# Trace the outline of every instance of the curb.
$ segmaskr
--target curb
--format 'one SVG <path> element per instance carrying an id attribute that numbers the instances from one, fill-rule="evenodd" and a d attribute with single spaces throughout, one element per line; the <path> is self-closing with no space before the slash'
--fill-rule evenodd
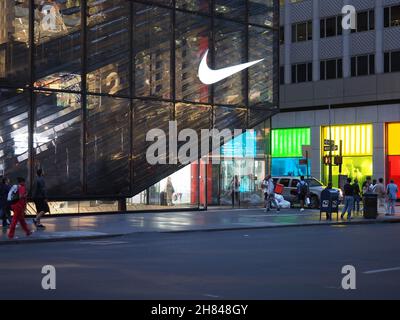
<path id="1" fill-rule="evenodd" d="M 226 227 L 202 229 L 173 230 L 165 231 L 138 231 L 123 233 L 85 236 L 50 238 L 40 238 L 36 239 L 32 238 L 25 238 L 21 239 L 0 241 L 0 246 L 4 245 L 21 244 L 52 243 L 50 242 L 66 242 L 88 240 L 94 240 L 112 238 L 137 234 L 157 234 L 164 233 L 169 234 L 182 233 L 219 232 L 224 231 L 247 230 L 272 229 L 284 228 L 303 227 L 321 226 L 354 225 L 368 225 L 375 224 L 396 223 L 400 223 L 400 218 L 387 220 L 364 220 L 347 222 L 349 221 L 337 221 L 329 223 L 325 221 L 311 223 L 289 224 L 275 225 L 253 226 L 230 227 Z"/>

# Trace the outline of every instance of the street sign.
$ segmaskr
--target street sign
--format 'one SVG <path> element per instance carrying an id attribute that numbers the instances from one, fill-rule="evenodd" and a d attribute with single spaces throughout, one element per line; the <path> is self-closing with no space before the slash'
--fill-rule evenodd
<path id="1" fill-rule="evenodd" d="M 324 146 L 324 151 L 338 151 L 338 146 L 336 145 L 327 145 L 329 146 Z"/>
<path id="2" fill-rule="evenodd" d="M 312 149 L 310 145 L 302 145 L 302 156 L 305 160 L 306 158 L 310 159 L 312 156 Z"/>
<path id="3" fill-rule="evenodd" d="M 334 145 L 335 143 L 335 141 L 333 140 L 325 139 L 324 141 L 324 145 L 331 146 L 329 145 Z"/>

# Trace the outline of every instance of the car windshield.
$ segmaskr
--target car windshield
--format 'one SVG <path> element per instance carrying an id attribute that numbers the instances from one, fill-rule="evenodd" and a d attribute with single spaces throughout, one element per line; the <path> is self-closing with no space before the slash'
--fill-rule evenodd
<path id="1" fill-rule="evenodd" d="M 315 179 L 306 179 L 307 184 L 308 182 L 309 187 L 319 187 L 324 185 L 319 181 Z"/>

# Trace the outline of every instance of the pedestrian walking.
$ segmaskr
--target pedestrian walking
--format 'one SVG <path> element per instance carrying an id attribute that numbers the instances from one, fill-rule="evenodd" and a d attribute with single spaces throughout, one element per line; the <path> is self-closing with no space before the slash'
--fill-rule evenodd
<path id="1" fill-rule="evenodd" d="M 280 213 L 280 208 L 275 196 L 275 185 L 271 175 L 267 175 L 262 182 L 262 187 L 264 194 L 264 199 L 265 211 L 266 213 L 270 211 L 271 209 L 271 204 L 273 203 L 278 213 L 279 211 Z"/>
<path id="2" fill-rule="evenodd" d="M 297 191 L 298 197 L 300 204 L 300 210 L 302 213 L 305 209 L 305 203 L 309 193 L 309 190 L 307 182 L 305 180 L 304 176 L 302 176 L 300 177 L 300 181 L 297 185 Z"/>
<path id="3" fill-rule="evenodd" d="M 173 204 L 173 195 L 175 191 L 175 190 L 172 183 L 171 177 L 168 177 L 165 189 L 166 199 L 167 206 L 172 206 Z"/>
<path id="4" fill-rule="evenodd" d="M 367 176 L 365 181 L 362 186 L 362 191 L 363 195 L 367 193 L 369 193 L 373 191 L 371 179 L 371 177 Z"/>
<path id="5" fill-rule="evenodd" d="M 18 222 L 28 237 L 32 233 L 28 227 L 25 220 L 25 214 L 27 202 L 27 193 L 25 183 L 25 179 L 21 177 L 17 178 L 18 184 L 11 187 L 8 196 L 8 200 L 11 205 L 11 208 L 14 213 L 13 216 L 8 235 L 8 239 L 13 239 L 15 234 L 16 226 Z"/>
<path id="6" fill-rule="evenodd" d="M 374 193 L 377 194 L 378 214 L 380 210 L 381 209 L 385 210 L 386 189 L 384 184 L 384 180 L 383 178 L 379 178 L 379 182 L 375 185 L 374 189 Z"/>
<path id="7" fill-rule="evenodd" d="M 395 215 L 395 208 L 397 197 L 398 190 L 398 186 L 394 183 L 394 180 L 391 180 L 389 184 L 387 186 L 386 190 L 388 201 L 387 210 L 387 214 L 385 214 L 391 216 Z"/>
<path id="8" fill-rule="evenodd" d="M 356 178 L 354 181 L 353 186 L 354 200 L 353 211 L 356 213 L 360 213 L 360 208 L 361 194 L 361 190 L 360 188 L 358 179 Z"/>
<path id="9" fill-rule="evenodd" d="M 344 216 L 347 210 L 347 219 L 350 220 L 351 218 L 352 209 L 354 204 L 354 191 L 353 187 L 351 183 L 352 179 L 348 178 L 346 183 L 344 186 L 344 205 L 341 216 L 341 219 L 344 219 Z"/>
<path id="10" fill-rule="evenodd" d="M 10 225 L 11 221 L 11 216 L 10 207 L 7 200 L 8 196 L 8 194 L 11 188 L 9 179 L 5 177 L 0 177 L 0 216 L 2 220 L 2 228 L 6 228 Z"/>
<path id="11" fill-rule="evenodd" d="M 231 182 L 230 189 L 231 189 L 232 203 L 232 208 L 234 208 L 235 204 L 237 201 L 240 209 L 240 183 L 239 179 L 237 175 L 235 175 Z"/>
<path id="12" fill-rule="evenodd" d="M 45 229 L 45 226 L 41 224 L 41 219 L 46 213 L 50 213 L 49 204 L 48 206 L 46 187 L 44 178 L 43 171 L 42 169 L 38 169 L 37 172 L 36 183 L 35 188 L 33 194 L 33 199 L 35 204 L 37 216 L 33 220 L 34 225 L 38 228 Z"/>

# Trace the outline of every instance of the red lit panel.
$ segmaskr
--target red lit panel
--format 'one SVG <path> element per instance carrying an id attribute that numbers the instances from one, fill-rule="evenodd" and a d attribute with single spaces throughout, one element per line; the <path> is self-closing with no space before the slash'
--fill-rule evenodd
<path id="1" fill-rule="evenodd" d="M 400 187 L 400 156 L 388 156 L 388 176 L 387 178 L 388 182 L 392 179 L 394 180 L 396 184 Z M 400 197 L 400 193 L 399 191 L 398 197 Z"/>

